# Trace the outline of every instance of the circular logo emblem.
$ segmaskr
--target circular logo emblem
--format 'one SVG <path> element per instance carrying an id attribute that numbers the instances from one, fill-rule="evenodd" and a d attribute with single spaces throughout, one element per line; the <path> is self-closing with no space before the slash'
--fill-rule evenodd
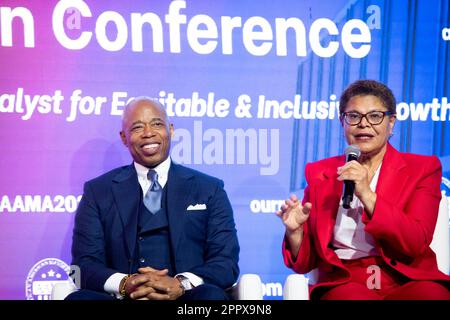
<path id="1" fill-rule="evenodd" d="M 26 295 L 27 300 L 49 300 L 51 296 L 53 286 L 59 282 L 65 282 L 69 279 L 70 267 L 64 261 L 54 258 L 46 258 L 36 263 L 30 270 L 25 283 Z"/>

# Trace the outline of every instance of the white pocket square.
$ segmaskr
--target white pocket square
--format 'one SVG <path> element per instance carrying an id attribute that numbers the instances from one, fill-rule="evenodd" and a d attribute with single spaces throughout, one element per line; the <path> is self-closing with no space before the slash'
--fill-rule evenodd
<path id="1" fill-rule="evenodd" d="M 186 210 L 188 211 L 193 210 L 205 210 L 207 209 L 206 204 L 198 204 L 194 205 L 189 205 Z"/>

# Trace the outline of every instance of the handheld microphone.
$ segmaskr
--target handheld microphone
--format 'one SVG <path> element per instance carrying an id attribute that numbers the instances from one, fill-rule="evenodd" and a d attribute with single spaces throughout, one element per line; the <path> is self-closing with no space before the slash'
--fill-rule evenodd
<path id="1" fill-rule="evenodd" d="M 343 206 L 346 210 L 350 208 L 350 203 L 352 202 L 355 185 L 354 181 L 350 180 L 344 180 L 344 188 L 342 200 L 343 200 Z M 347 162 L 354 160 L 356 160 L 357 161 L 361 153 L 359 147 L 356 145 L 350 145 L 345 149 L 346 161 Z"/>

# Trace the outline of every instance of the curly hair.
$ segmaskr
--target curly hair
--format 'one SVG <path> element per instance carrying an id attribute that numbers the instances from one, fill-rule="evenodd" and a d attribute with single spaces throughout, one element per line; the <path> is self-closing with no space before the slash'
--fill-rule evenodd
<path id="1" fill-rule="evenodd" d="M 341 115 L 345 110 L 350 99 L 356 96 L 364 96 L 369 95 L 376 96 L 382 103 L 387 109 L 387 111 L 391 112 L 392 114 L 396 114 L 396 101 L 394 96 L 391 90 L 385 85 L 377 81 L 373 80 L 357 80 L 348 86 L 343 93 L 340 98 L 339 111 Z"/>

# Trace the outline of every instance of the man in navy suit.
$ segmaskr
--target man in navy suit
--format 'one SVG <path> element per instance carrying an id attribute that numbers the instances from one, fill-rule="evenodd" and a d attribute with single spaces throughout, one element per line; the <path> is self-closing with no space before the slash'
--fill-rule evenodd
<path id="1" fill-rule="evenodd" d="M 133 164 L 115 169 L 85 183 L 83 196 L 76 214 L 72 248 L 73 264 L 79 265 L 81 274 L 81 289 L 69 295 L 67 299 L 115 299 L 119 298 L 159 300 L 204 300 L 208 299 L 221 300 L 229 299 L 224 290 L 234 284 L 239 274 L 238 261 L 239 249 L 232 209 L 221 180 L 174 163 L 169 156 L 173 128 L 162 105 L 157 101 L 143 96 L 131 101 L 124 110 L 122 125 L 121 139 L 133 158 Z M 148 205 L 147 197 L 154 189 L 158 197 L 152 203 L 155 208 Z M 149 171 L 154 181 L 149 181 Z"/>

